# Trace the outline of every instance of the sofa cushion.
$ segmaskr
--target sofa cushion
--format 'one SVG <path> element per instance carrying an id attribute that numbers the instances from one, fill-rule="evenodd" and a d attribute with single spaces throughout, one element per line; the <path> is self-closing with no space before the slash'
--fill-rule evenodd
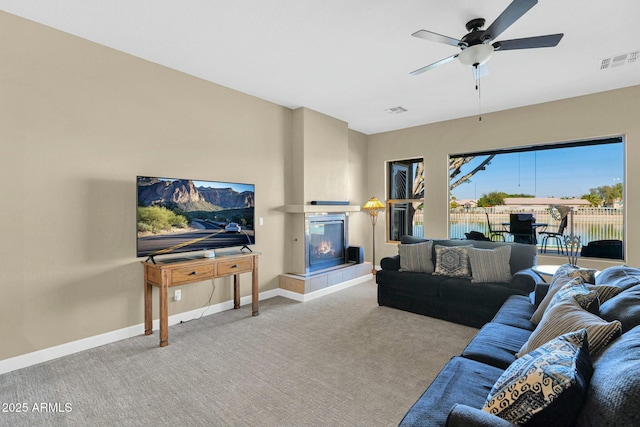
<path id="1" fill-rule="evenodd" d="M 472 283 L 509 283 L 512 276 L 510 269 L 509 261 L 511 252 L 511 246 L 502 246 L 495 249 L 481 249 L 471 247 L 469 251 L 472 279 Z"/>
<path id="2" fill-rule="evenodd" d="M 556 338 L 520 358 L 507 368 L 493 387 L 483 408 L 484 411 L 516 424 L 525 424 L 529 426 L 572 425 L 581 408 L 593 370 L 589 355 L 586 330 L 582 329 Z"/>
<path id="3" fill-rule="evenodd" d="M 402 294 L 407 294 L 421 298 L 427 297 L 431 297 L 435 298 L 439 297 L 439 291 L 441 283 L 446 281 L 451 278 L 444 276 L 436 276 L 428 274 L 415 272 L 403 272 L 387 270 L 381 270 L 376 276 L 376 281 L 379 286 L 383 286 L 394 290 Z"/>
<path id="4" fill-rule="evenodd" d="M 509 297 L 498 311 L 492 320 L 492 323 L 498 323 L 531 331 L 535 329 L 536 325 L 531 322 L 530 318 L 536 307 L 531 303 L 531 299 L 529 296 L 519 295 L 514 295 Z"/>
<path id="5" fill-rule="evenodd" d="M 489 392 L 496 381 L 504 370 L 462 357 L 453 357 L 444 367 L 420 398 L 411 408 L 400 423 L 401 426 L 441 426 L 445 424 L 449 412 L 456 403 L 463 403 L 472 407 L 480 408 L 484 403 Z"/>
<path id="6" fill-rule="evenodd" d="M 532 332 L 522 329 L 497 323 L 491 322 L 484 325 L 462 352 L 462 356 L 474 360 L 500 368 L 505 369 L 516 360 L 515 355 L 527 340 Z"/>
<path id="7" fill-rule="evenodd" d="M 434 274 L 452 277 L 470 277 L 469 250 L 471 246 L 449 247 L 437 245 L 435 247 L 436 258 Z"/>
<path id="8" fill-rule="evenodd" d="M 622 327 L 623 333 L 632 329 L 640 324 L 640 285 L 637 285 L 622 292 L 616 296 L 603 303 L 600 307 L 599 313 L 602 318 L 609 321 L 618 320 L 622 323 Z"/>
<path id="9" fill-rule="evenodd" d="M 626 290 L 636 285 L 640 284 L 640 269 L 631 267 L 624 265 L 616 266 L 610 267 L 602 271 L 596 278 L 596 285 L 614 285 Z"/>
<path id="10" fill-rule="evenodd" d="M 544 315 L 541 321 L 528 340 L 518 352 L 517 357 L 521 357 L 547 342 L 561 335 L 583 329 L 587 330 L 590 354 L 594 357 L 612 340 L 621 334 L 621 323 L 616 320 L 608 322 L 593 314 L 581 308 L 573 298 L 568 298 L 550 308 Z"/>
<path id="11" fill-rule="evenodd" d="M 434 267 L 432 260 L 432 242 L 430 241 L 413 244 L 400 244 L 398 248 L 400 257 L 400 271 L 422 272 L 427 273 L 433 273 Z"/>
<path id="12" fill-rule="evenodd" d="M 484 283 L 472 284 L 469 279 L 448 277 L 446 281 L 441 282 L 439 290 L 439 295 L 443 300 L 444 303 L 454 308 L 463 309 L 459 306 L 473 306 L 485 309 L 493 313 L 487 320 L 488 322 L 492 318 L 502 305 L 507 298 L 515 293 L 514 290 L 499 284 Z"/>
<path id="13" fill-rule="evenodd" d="M 587 426 L 613 427 L 626 426 L 640 426 L 640 420 L 640 369 L 640 327 L 635 327 L 607 347 L 593 363 L 594 371 L 585 402 L 575 424 L 580 427 Z"/>

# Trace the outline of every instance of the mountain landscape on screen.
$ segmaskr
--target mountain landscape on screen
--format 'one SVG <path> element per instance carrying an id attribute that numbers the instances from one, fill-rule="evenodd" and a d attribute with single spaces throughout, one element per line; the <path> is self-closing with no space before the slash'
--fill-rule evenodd
<path id="1" fill-rule="evenodd" d="M 255 243 L 254 226 L 254 185 L 245 184 L 150 177 L 137 177 L 137 248 L 138 256 L 156 255 L 233 246 L 245 246 Z"/>

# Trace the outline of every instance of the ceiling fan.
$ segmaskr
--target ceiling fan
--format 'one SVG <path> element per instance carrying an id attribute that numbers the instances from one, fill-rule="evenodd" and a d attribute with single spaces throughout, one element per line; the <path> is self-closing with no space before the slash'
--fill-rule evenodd
<path id="1" fill-rule="evenodd" d="M 517 39 L 498 41 L 494 40 L 536 4 L 538 0 L 514 0 L 486 30 L 482 29 L 486 20 L 482 18 L 473 19 L 466 24 L 466 28 L 469 33 L 463 36 L 460 40 L 425 30 L 420 30 L 412 34 L 412 36 L 461 48 L 461 52 L 411 72 L 410 75 L 417 75 L 458 58 L 463 65 L 473 67 L 477 79 L 488 73 L 487 65 L 485 65 L 495 51 L 552 47 L 556 46 L 563 37 L 563 33 Z"/>

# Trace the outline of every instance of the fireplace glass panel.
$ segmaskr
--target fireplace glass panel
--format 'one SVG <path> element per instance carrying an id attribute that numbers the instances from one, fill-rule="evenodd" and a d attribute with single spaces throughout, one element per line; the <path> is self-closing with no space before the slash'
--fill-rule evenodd
<path id="1" fill-rule="evenodd" d="M 324 221 L 313 221 L 309 223 L 308 250 L 308 270 L 312 271 L 329 267 L 341 264 L 345 262 L 345 236 L 344 221 L 340 220 L 328 220 Z"/>

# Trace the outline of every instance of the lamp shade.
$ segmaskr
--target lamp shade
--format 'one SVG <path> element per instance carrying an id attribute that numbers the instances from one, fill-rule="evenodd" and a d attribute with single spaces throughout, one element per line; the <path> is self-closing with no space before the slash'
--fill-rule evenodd
<path id="1" fill-rule="evenodd" d="M 489 60 L 492 55 L 494 51 L 494 47 L 490 44 L 477 44 L 469 47 L 463 50 L 458 56 L 459 61 L 466 66 L 480 66 L 484 64 Z"/>
<path id="2" fill-rule="evenodd" d="M 365 204 L 362 208 L 363 210 L 372 211 L 376 211 L 384 209 L 385 207 L 380 200 L 379 200 L 375 197 L 371 197 Z"/>

